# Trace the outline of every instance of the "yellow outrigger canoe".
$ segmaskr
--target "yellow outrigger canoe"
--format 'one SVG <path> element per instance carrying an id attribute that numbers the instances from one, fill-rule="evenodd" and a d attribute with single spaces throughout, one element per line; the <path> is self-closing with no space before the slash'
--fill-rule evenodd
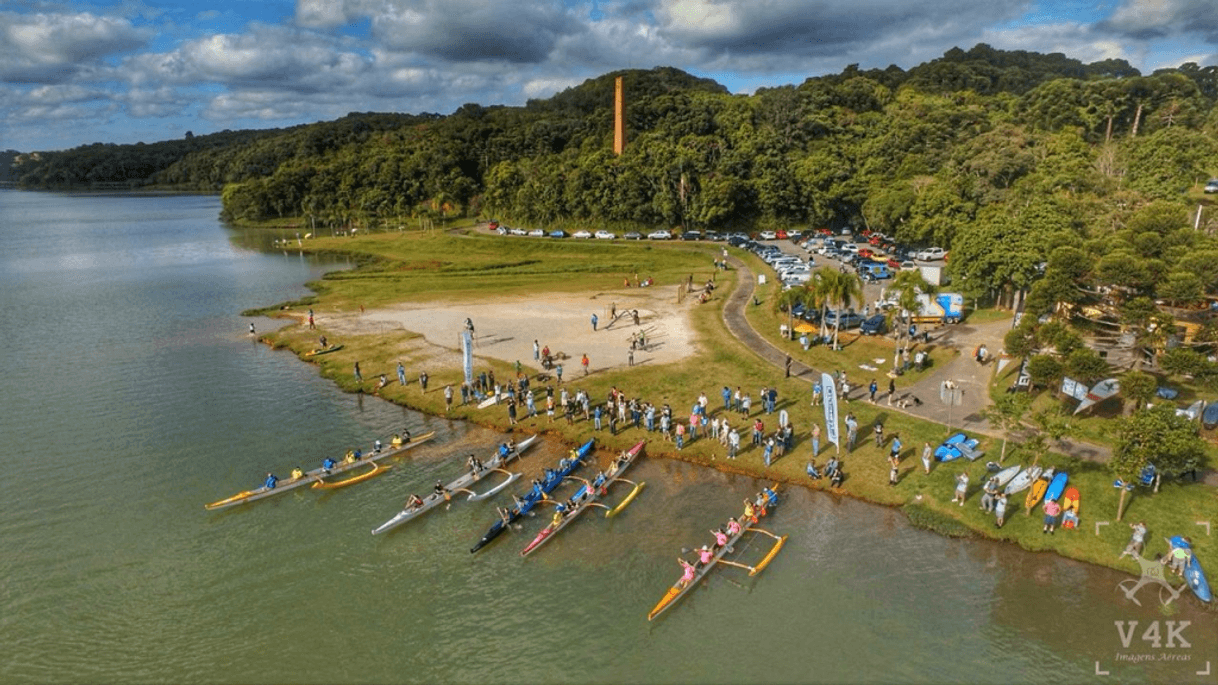
<path id="1" fill-rule="evenodd" d="M 281 494 L 303 486 L 312 484 L 324 478 L 334 476 L 367 464 L 373 464 L 382 460 L 403 455 L 410 450 L 434 437 L 435 433 L 432 431 L 413 438 L 410 442 L 400 445 L 394 445 L 377 452 L 370 451 L 354 462 L 340 462 L 329 470 L 319 467 L 305 473 L 299 477 L 280 480 L 274 488 L 261 487 L 240 492 L 227 498 L 204 505 L 207 510 L 219 510 Z"/>
<path id="2" fill-rule="evenodd" d="M 718 564 L 735 566 L 749 570 L 749 576 L 754 576 L 761 572 L 774 559 L 785 543 L 787 535 L 780 536 L 745 523 L 739 532 L 729 538 L 727 544 L 717 550 L 711 562 L 701 567 L 687 584 L 679 580 L 669 589 L 665 595 L 655 606 L 648 615 L 648 620 L 651 621 L 675 604 L 682 596 L 696 585 Z M 760 533 L 775 539 L 775 544 L 759 563 L 753 566 L 723 559 L 724 555 L 748 532 Z M 769 490 L 777 492 L 778 485 L 776 482 Z"/>
<path id="3" fill-rule="evenodd" d="M 371 463 L 372 469 L 365 473 L 341 480 L 327 482 L 323 479 L 319 479 L 312 483 L 311 489 L 316 489 L 333 490 L 363 482 L 383 473 L 391 468 L 391 465 L 384 465 L 375 462 Z"/>

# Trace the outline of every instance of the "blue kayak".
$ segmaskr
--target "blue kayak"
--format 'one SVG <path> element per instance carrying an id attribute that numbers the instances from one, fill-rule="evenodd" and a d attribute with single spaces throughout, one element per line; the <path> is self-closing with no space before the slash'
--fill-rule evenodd
<path id="1" fill-rule="evenodd" d="M 1211 590 L 1195 553 L 1194 552 L 1185 568 L 1184 577 L 1190 588 L 1199 599 L 1204 602 L 1210 602 L 1212 598 Z"/>
<path id="2" fill-rule="evenodd" d="M 1059 499 L 1063 493 L 1067 483 L 1068 477 L 1067 473 L 1063 471 L 1057 473 L 1053 478 L 1045 492 L 1044 501 L 1055 501 Z"/>

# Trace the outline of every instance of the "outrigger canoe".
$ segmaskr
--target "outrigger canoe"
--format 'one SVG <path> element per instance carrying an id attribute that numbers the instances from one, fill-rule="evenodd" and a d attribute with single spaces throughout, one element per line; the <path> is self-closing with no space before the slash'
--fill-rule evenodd
<path id="1" fill-rule="evenodd" d="M 391 468 L 391 465 L 383 465 L 376 462 L 372 462 L 370 471 L 348 478 L 335 481 L 326 481 L 323 479 L 316 480 L 312 485 L 312 489 L 318 489 L 333 490 L 363 482 L 377 476 Z"/>
<path id="2" fill-rule="evenodd" d="M 1030 513 L 1040 502 L 1048 488 L 1051 480 L 1054 476 L 1054 469 L 1050 468 L 1040 474 L 1040 477 L 1033 483 L 1029 492 L 1025 499 L 1025 509 Z"/>
<path id="3" fill-rule="evenodd" d="M 499 492 L 520 477 L 520 474 L 509 471 L 504 468 L 508 463 L 516 459 L 537 441 L 538 436 L 534 435 L 523 440 L 504 456 L 497 449 L 491 458 L 485 462 L 481 471 L 468 471 L 447 484 L 444 488 L 450 493 L 448 497 L 438 493 L 432 493 L 423 499 L 423 504 L 417 507 L 404 509 L 383 524 L 372 530 L 373 535 L 381 534 L 418 517 L 445 502 L 450 500 L 452 494 L 459 492 L 468 493 L 467 500 L 482 500 Z M 468 488 L 474 484 L 491 475 L 493 472 L 508 476 L 505 480 L 487 492 L 477 493 Z"/>
<path id="4" fill-rule="evenodd" d="M 520 553 L 522 557 L 534 552 L 585 511 L 594 506 L 606 509 L 606 517 L 614 516 L 626 507 L 637 495 L 646 483 L 635 483 L 620 477 L 632 465 L 641 454 L 646 441 L 640 442 L 616 460 L 605 474 L 604 483 L 586 482 L 573 498 L 577 502 L 574 508 L 557 521 L 546 526 Z M 617 482 L 623 482 L 634 486 L 633 490 L 620 504 L 612 509 L 596 501 L 606 494 L 609 486 Z"/>
<path id="5" fill-rule="evenodd" d="M 517 498 L 517 502 L 509 509 L 507 518 L 500 517 L 470 550 L 471 554 L 475 553 L 497 538 L 523 515 L 527 513 L 539 502 L 547 498 L 548 494 L 558 487 L 567 476 L 581 465 L 583 461 L 592 451 L 595 439 L 591 439 L 560 461 L 556 470 L 551 471 L 543 481 L 537 484 L 523 498 Z"/>
<path id="6" fill-rule="evenodd" d="M 679 579 L 649 613 L 648 620 L 652 620 L 674 605 L 686 593 L 695 586 L 718 564 L 725 564 L 748 569 L 751 577 L 761 572 L 774 558 L 785 543 L 787 536 L 779 536 L 762 529 L 755 527 L 756 520 L 751 522 L 742 520 L 741 530 L 729 538 L 725 545 L 717 549 L 711 562 L 698 568 L 693 578 L 687 583 L 682 583 Z M 773 547 L 757 565 L 753 566 L 722 559 L 748 532 L 760 533 L 771 537 L 776 541 Z M 767 514 L 766 508 L 760 507 L 755 510 L 761 517 Z M 776 493 L 779 484 L 775 483 L 770 490 Z"/>
<path id="7" fill-rule="evenodd" d="M 320 467 L 307 472 L 300 477 L 280 480 L 274 488 L 261 487 L 241 492 L 227 498 L 204 505 L 207 510 L 219 510 L 285 493 L 300 487 L 311 484 L 323 478 L 341 474 L 364 465 L 400 455 L 431 439 L 435 435 L 434 431 L 416 437 L 408 443 L 398 446 L 384 448 L 379 452 L 367 452 L 359 459 L 349 462 L 341 462 L 328 469 Z"/>

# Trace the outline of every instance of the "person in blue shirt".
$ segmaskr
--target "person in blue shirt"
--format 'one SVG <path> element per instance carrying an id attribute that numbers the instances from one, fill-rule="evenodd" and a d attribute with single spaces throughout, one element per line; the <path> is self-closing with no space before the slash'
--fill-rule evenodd
<path id="1" fill-rule="evenodd" d="M 336 466 L 336 462 L 333 458 L 327 457 L 323 462 L 322 468 L 327 472 Z"/>
<path id="2" fill-rule="evenodd" d="M 730 407 L 730 402 L 732 394 L 728 386 L 724 386 L 721 393 L 723 399 L 724 405 L 724 410 L 728 410 Z"/>
<path id="3" fill-rule="evenodd" d="M 511 453 L 506 443 L 502 443 L 499 447 L 499 454 L 501 458 L 506 458 Z"/>
<path id="4" fill-rule="evenodd" d="M 272 473 L 268 473 L 265 481 L 264 485 L 268 490 L 273 489 L 277 486 L 278 478 Z"/>

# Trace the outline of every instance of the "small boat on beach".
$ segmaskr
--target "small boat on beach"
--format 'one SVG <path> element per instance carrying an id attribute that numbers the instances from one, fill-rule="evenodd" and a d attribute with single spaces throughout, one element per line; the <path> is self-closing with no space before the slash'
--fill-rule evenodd
<path id="1" fill-rule="evenodd" d="M 311 357 L 331 353 L 343 349 L 344 345 L 336 344 L 323 348 L 315 349 L 305 353 L 304 357 Z"/>
<path id="2" fill-rule="evenodd" d="M 617 458 L 609 470 L 604 475 L 604 482 L 585 481 L 583 487 L 574 495 L 575 507 L 547 526 L 519 553 L 522 557 L 530 554 L 552 539 L 565 527 L 590 507 L 598 507 L 606 509 L 606 517 L 614 516 L 626 507 L 637 495 L 646 483 L 635 483 L 620 477 L 641 455 L 646 440 L 640 442 Z M 623 482 L 635 486 L 622 502 L 612 509 L 596 501 L 606 494 L 609 486 L 617 482 Z"/>
<path id="3" fill-rule="evenodd" d="M 447 496 L 440 493 L 433 493 L 422 499 L 422 504 L 415 507 L 406 507 L 390 519 L 372 530 L 373 535 L 382 534 L 420 516 L 445 502 L 451 501 L 452 494 L 460 492 L 468 494 L 467 500 L 478 501 L 489 497 L 501 491 L 521 476 L 520 474 L 509 471 L 504 468 L 508 463 L 517 459 L 538 440 L 538 436 L 532 435 L 505 451 L 497 449 L 481 470 L 465 472 L 444 486 Z M 470 489 L 473 484 L 479 482 L 495 473 L 505 475 L 506 479 L 485 493 L 477 493 Z"/>
<path id="4" fill-rule="evenodd" d="M 329 468 L 321 467 L 308 471 L 296 478 L 289 478 L 278 481 L 272 489 L 265 486 L 240 492 L 227 498 L 203 505 L 209 510 L 220 510 L 282 494 L 331 476 L 338 475 L 362 466 L 402 455 L 434 437 L 433 431 L 417 437 L 406 443 L 363 454 L 360 458 L 349 461 L 342 461 Z"/>

